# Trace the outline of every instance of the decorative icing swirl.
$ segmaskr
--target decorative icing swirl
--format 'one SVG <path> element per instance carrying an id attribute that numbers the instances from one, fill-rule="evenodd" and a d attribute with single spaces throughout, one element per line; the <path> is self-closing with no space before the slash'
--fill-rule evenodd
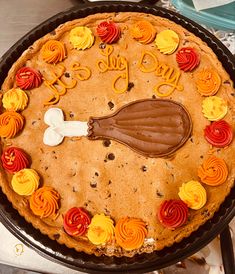
<path id="1" fill-rule="evenodd" d="M 29 67 L 23 67 L 17 71 L 16 76 L 16 80 L 17 86 L 18 86 L 22 89 L 27 90 L 39 87 L 41 85 L 42 81 L 42 76 L 40 72 L 39 71 Z"/>
<path id="2" fill-rule="evenodd" d="M 65 46 L 62 42 L 55 40 L 48 40 L 43 46 L 41 50 L 42 58 L 45 62 L 55 64 L 62 61 L 62 60 L 66 58 L 66 50 Z"/>
<path id="3" fill-rule="evenodd" d="M 24 110 L 26 107 L 28 103 L 28 97 L 26 93 L 22 90 L 18 88 L 13 88 L 4 93 L 2 101 L 3 105 L 3 106 L 6 110 L 13 111 L 17 111 Z"/>
<path id="4" fill-rule="evenodd" d="M 197 181 L 193 181 L 193 180 L 186 183 L 183 183 L 181 187 L 179 188 L 179 192 L 178 194 L 181 200 L 187 204 L 189 208 L 196 210 L 200 209 L 201 208 L 206 204 L 207 198 L 207 194 L 205 188 Z"/>
<path id="5" fill-rule="evenodd" d="M 147 44 L 151 43 L 154 39 L 155 38 L 156 32 L 153 26 L 150 22 L 143 20 L 142 20 L 135 23 L 131 30 L 131 34 L 134 39 L 143 44 Z"/>
<path id="6" fill-rule="evenodd" d="M 74 207 L 70 209 L 69 209 L 65 215 L 64 218 L 63 225 L 65 230 L 69 235 L 74 236 L 81 236 L 85 234 L 90 223 L 90 218 L 83 208 L 80 208 Z"/>
<path id="7" fill-rule="evenodd" d="M 10 138 L 14 137 L 23 127 L 24 125 L 24 117 L 18 113 L 13 111 L 6 111 L 0 115 L 0 135 L 1 137 Z"/>
<path id="8" fill-rule="evenodd" d="M 221 121 L 216 121 L 207 126 L 206 127 L 204 130 L 204 135 L 206 140 L 211 144 L 216 147 L 220 147 L 220 148 L 228 146 L 232 141 L 233 139 L 233 130 L 231 126 L 225 121 L 223 120 L 219 120 Z"/>
<path id="9" fill-rule="evenodd" d="M 206 98 L 205 98 L 202 103 L 202 110 L 204 117 L 205 117 L 210 121 L 217 121 L 223 118 L 227 113 L 228 109 L 226 101 L 219 97 L 215 96 L 210 96 Z"/>
<path id="10" fill-rule="evenodd" d="M 40 180 L 39 176 L 35 170 L 26 168 L 19 171 L 13 175 L 11 183 L 12 185 L 13 190 L 18 194 L 21 195 L 28 195 L 26 196 L 32 195 L 39 185 L 39 180 Z"/>
<path id="11" fill-rule="evenodd" d="M 118 41 L 121 35 L 121 31 L 117 24 L 113 23 L 115 22 L 108 21 L 110 22 L 104 21 L 100 23 L 97 28 L 97 33 L 100 38 L 101 38 L 102 42 L 104 42 L 110 44 L 114 43 Z"/>
<path id="12" fill-rule="evenodd" d="M 198 175 L 203 183 L 204 183 L 211 186 L 217 186 L 222 184 L 226 181 L 228 174 L 228 169 L 226 164 L 224 160 L 216 157 L 216 156 L 213 155 L 203 162 L 202 167 L 201 165 L 198 169 Z"/>
<path id="13" fill-rule="evenodd" d="M 115 237 L 118 244 L 119 245 L 126 250 L 132 250 L 140 248 L 143 245 L 145 237 L 147 236 L 147 231 L 146 224 L 143 220 L 136 218 L 132 218 L 127 217 L 119 219 L 115 227 Z"/>
<path id="14" fill-rule="evenodd" d="M 177 48 L 179 44 L 179 37 L 177 33 L 171 30 L 162 30 L 157 36 L 155 40 L 155 44 L 162 54 L 170 54 L 174 53 Z"/>
<path id="15" fill-rule="evenodd" d="M 31 197 L 30 198 L 30 207 L 34 214 L 43 218 L 51 217 L 56 218 L 57 216 L 57 211 L 59 208 L 59 202 L 60 196 L 58 192 L 51 187 L 47 186 L 44 186 L 35 191 Z"/>
<path id="16" fill-rule="evenodd" d="M 200 58 L 198 54 L 196 52 L 194 48 L 188 47 L 183 47 L 185 48 L 181 48 L 176 55 L 176 60 L 178 64 L 180 69 L 186 72 L 194 70 L 199 64 L 200 62 Z"/>
<path id="17" fill-rule="evenodd" d="M 158 212 L 158 218 L 162 225 L 169 229 L 174 229 L 181 226 L 186 223 L 189 214 L 187 204 L 180 200 L 165 200 L 160 206 L 160 208 Z"/>
<path id="18" fill-rule="evenodd" d="M 29 157 L 22 149 L 15 147 L 7 147 L 3 152 L 1 158 L 3 168 L 10 173 L 14 173 L 26 168 L 28 168 L 30 163 L 29 161 Z"/>
<path id="19" fill-rule="evenodd" d="M 93 45 L 94 41 L 94 37 L 91 30 L 87 27 L 81 26 L 73 28 L 70 32 L 69 36 L 69 40 L 71 44 L 72 44 L 74 48 L 80 50 L 84 50 L 91 47 Z"/>
<path id="20" fill-rule="evenodd" d="M 88 238 L 93 244 L 98 245 L 104 244 L 112 240 L 114 236 L 114 228 L 113 221 L 109 216 L 105 216 L 102 212 L 102 214 L 98 214 L 94 215 L 88 228 Z"/>
<path id="21" fill-rule="evenodd" d="M 196 81 L 196 85 L 199 93 L 204 96 L 210 96 L 215 95 L 218 91 L 220 87 L 221 83 L 221 79 L 219 75 L 215 70 L 211 69 L 203 69 L 203 70 L 199 72 L 196 76 L 197 77 Z"/>

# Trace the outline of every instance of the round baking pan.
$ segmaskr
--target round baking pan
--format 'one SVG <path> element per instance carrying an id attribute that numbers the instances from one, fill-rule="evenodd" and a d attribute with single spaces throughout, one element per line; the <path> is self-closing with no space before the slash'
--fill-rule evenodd
<path id="1" fill-rule="evenodd" d="M 90 273 L 142 273 L 166 267 L 193 254 L 203 247 L 224 230 L 235 214 L 235 186 L 233 188 L 212 219 L 209 220 L 196 231 L 182 241 L 160 251 L 156 251 L 152 253 L 136 255 L 133 258 L 121 257 L 122 258 L 102 256 L 98 257 L 73 250 L 61 245 L 42 234 L 30 224 L 25 221 L 12 206 L 4 194 L 0 190 L 0 214 L 1 220 L 8 230 L 24 243 L 48 259 L 74 269 Z M 165 9 L 141 3 L 140 4 L 125 2 L 111 1 L 113 2 L 98 2 L 91 4 L 87 3 L 73 8 L 58 14 L 49 19 L 31 31 L 21 39 L 12 47 L 8 51 L 0 60 L 0 87 L 12 65 L 31 44 L 38 39 L 49 32 L 53 31 L 57 26 L 67 21 L 84 17 L 91 14 L 106 12 L 143 12 L 167 18 L 182 26 L 199 37 L 210 46 L 221 62 L 235 84 L 235 61 L 232 55 L 226 47 L 209 32 L 197 24 L 183 16 Z"/>

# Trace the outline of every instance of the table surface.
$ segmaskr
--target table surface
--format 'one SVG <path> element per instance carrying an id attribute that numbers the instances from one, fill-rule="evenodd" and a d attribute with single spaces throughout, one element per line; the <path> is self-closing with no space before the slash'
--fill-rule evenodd
<path id="1" fill-rule="evenodd" d="M 34 27 L 48 18 L 77 4 L 81 0 L 49 0 L 45 1 L 33 0 L 0 0 L 0 56 L 2 56 L 13 44 Z M 28 248 L 7 231 L 0 223 L 0 242 L 5 244 L 0 246 L 0 263 L 12 265 L 30 270 L 33 270 L 46 273 L 79 273 L 53 263 L 43 258 L 33 251 Z M 221 257 L 219 251 L 219 242 L 217 238 L 211 245 L 200 252 L 193 258 L 197 261 L 204 260 L 204 264 L 196 264 L 191 261 L 186 261 L 185 264 L 178 264 L 178 266 L 173 266 L 164 270 L 164 273 L 183 273 L 188 274 L 199 273 L 203 274 L 212 271 L 209 273 L 222 273 L 221 263 Z M 161 0 L 161 4 L 164 6 L 169 5 L 168 0 Z M 233 221 L 233 227 L 235 231 L 235 221 Z M 133 2 L 138 2 L 138 0 L 133 0 Z"/>

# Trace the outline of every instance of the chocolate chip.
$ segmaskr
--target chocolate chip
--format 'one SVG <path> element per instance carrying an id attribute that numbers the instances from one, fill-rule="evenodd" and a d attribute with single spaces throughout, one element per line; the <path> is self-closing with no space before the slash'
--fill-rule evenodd
<path id="1" fill-rule="evenodd" d="M 45 171 L 49 168 L 46 166 L 45 169 Z"/>
<path id="2" fill-rule="evenodd" d="M 154 95 L 152 95 L 152 99 L 156 99 L 156 96 Z"/>
<path id="3" fill-rule="evenodd" d="M 74 114 L 71 110 L 69 114 L 70 118 L 73 118 L 74 116 Z"/>
<path id="4" fill-rule="evenodd" d="M 70 78 L 70 74 L 67 72 L 65 72 L 64 75 L 66 78 Z"/>
<path id="5" fill-rule="evenodd" d="M 54 154 L 57 152 L 53 151 L 51 152 Z"/>
<path id="6" fill-rule="evenodd" d="M 33 125 L 38 121 L 32 121 L 32 125 Z"/>
<path id="7" fill-rule="evenodd" d="M 90 185 L 92 188 L 96 188 L 97 187 L 97 183 L 95 182 L 91 182 Z"/>
<path id="8" fill-rule="evenodd" d="M 106 44 L 102 42 L 102 43 L 99 44 L 99 48 L 101 49 L 105 49 L 106 48 Z"/>
<path id="9" fill-rule="evenodd" d="M 111 141 L 107 139 L 105 140 L 103 140 L 103 144 L 105 147 L 109 147 L 111 143 Z"/>
<path id="10" fill-rule="evenodd" d="M 193 144 L 194 142 L 193 137 L 191 137 L 190 140 Z"/>
<path id="11" fill-rule="evenodd" d="M 111 111 L 113 109 L 114 105 L 114 103 L 110 101 L 109 100 L 108 105 Z"/>
<path id="12" fill-rule="evenodd" d="M 230 81 L 229 80 L 225 80 L 223 83 L 223 84 L 230 85 Z"/>
<path id="13" fill-rule="evenodd" d="M 136 193 L 138 189 L 136 188 L 134 188 L 133 191 L 133 193 Z"/>
<path id="14" fill-rule="evenodd" d="M 202 160 L 204 156 L 202 155 L 200 157 Z"/>
<path id="15" fill-rule="evenodd" d="M 147 171 L 147 167 L 146 166 L 142 166 L 141 169 L 144 173 L 145 172 Z"/>
<path id="16" fill-rule="evenodd" d="M 112 184 L 112 181 L 110 179 L 108 182 L 108 185 Z"/>
<path id="17" fill-rule="evenodd" d="M 156 194 L 158 198 L 162 198 L 164 196 L 161 192 L 160 193 L 157 189 Z"/>
<path id="18" fill-rule="evenodd" d="M 60 238 L 60 234 L 55 234 L 53 235 L 54 239 L 58 240 Z"/>
<path id="19" fill-rule="evenodd" d="M 231 93 L 231 97 L 232 95 L 234 98 L 235 94 L 235 93 Z"/>
<path id="20" fill-rule="evenodd" d="M 127 91 L 129 91 L 134 87 L 134 83 L 133 82 L 129 82 L 128 85 Z"/>
<path id="21" fill-rule="evenodd" d="M 95 176 L 99 176 L 99 173 L 97 172 L 95 172 Z"/>
<path id="22" fill-rule="evenodd" d="M 110 160 L 114 160 L 115 159 L 115 155 L 113 153 L 109 153 L 107 156 L 108 159 Z"/>
<path id="23" fill-rule="evenodd" d="M 74 192 L 78 192 L 77 191 L 75 187 L 72 187 L 72 191 Z"/>

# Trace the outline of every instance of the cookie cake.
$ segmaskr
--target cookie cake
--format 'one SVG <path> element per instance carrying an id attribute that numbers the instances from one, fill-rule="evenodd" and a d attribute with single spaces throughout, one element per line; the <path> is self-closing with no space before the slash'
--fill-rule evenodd
<path id="1" fill-rule="evenodd" d="M 13 206 L 29 223 L 44 234 L 66 246 L 89 254 L 113 256 L 133 256 L 138 253 L 160 250 L 188 236 L 214 215 L 234 184 L 235 172 L 234 125 L 234 90 L 232 81 L 213 51 L 198 37 L 170 20 L 144 13 L 122 12 L 93 14 L 88 17 L 67 22 L 34 43 L 13 65 L 1 88 L 0 134 L 1 138 L 1 169 L 0 186 Z"/>

